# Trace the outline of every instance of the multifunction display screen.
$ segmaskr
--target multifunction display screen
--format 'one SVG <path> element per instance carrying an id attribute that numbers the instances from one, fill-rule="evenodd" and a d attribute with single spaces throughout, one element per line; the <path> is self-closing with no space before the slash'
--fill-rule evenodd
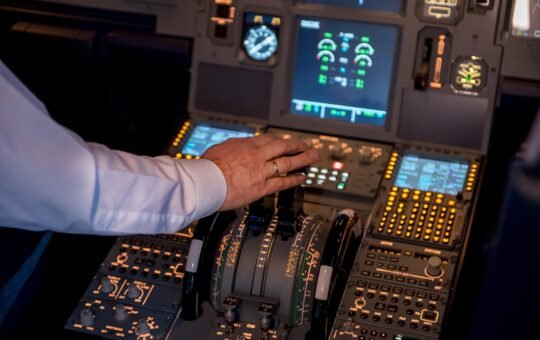
<path id="1" fill-rule="evenodd" d="M 512 34 L 515 36 L 519 36 L 536 38 L 540 38 L 540 0 L 515 0 L 512 15 Z"/>
<path id="2" fill-rule="evenodd" d="M 383 126 L 387 117 L 393 66 L 394 66 L 399 30 L 394 26 L 330 19 L 301 17 L 298 22 L 299 30 L 290 109 L 291 114 L 309 116 L 315 118 L 345 121 L 350 123 Z"/>
<path id="3" fill-rule="evenodd" d="M 304 0 L 304 3 L 311 3 L 327 5 L 331 6 L 353 8 L 359 8 L 369 10 L 385 11 L 388 12 L 398 13 L 402 11 L 404 0 Z"/>
<path id="4" fill-rule="evenodd" d="M 225 141 L 231 138 L 237 138 L 252 137 L 253 133 L 248 131 L 228 130 L 230 129 L 219 128 L 208 125 L 201 124 L 194 127 L 193 131 L 184 145 L 181 151 L 184 154 L 195 156 L 200 156 L 210 147 Z"/>
<path id="5" fill-rule="evenodd" d="M 467 175 L 469 166 L 467 162 L 454 160 L 452 161 L 446 161 L 423 158 L 415 155 L 405 155 L 402 159 L 401 164 L 395 182 L 395 186 L 405 188 L 422 190 L 454 195 L 463 190 L 463 188 Z"/>

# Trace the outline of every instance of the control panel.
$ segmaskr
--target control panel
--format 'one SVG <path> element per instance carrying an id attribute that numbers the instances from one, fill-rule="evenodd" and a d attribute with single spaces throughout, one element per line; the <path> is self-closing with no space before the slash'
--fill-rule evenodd
<path id="1" fill-rule="evenodd" d="M 188 232 L 177 234 L 175 240 L 144 236 L 122 237 L 113 248 L 65 327 L 110 338 L 155 339 L 184 337 L 218 339 L 438 339 L 443 337 L 475 210 L 483 157 L 487 150 L 502 55 L 501 47 L 494 44 L 499 5 L 497 1 L 438 0 L 338 1 L 321 0 L 281 1 L 212 0 L 193 3 L 191 30 L 182 36 L 194 38 L 188 109 L 191 117 L 182 123 L 164 152 L 175 159 L 199 159 L 209 147 L 232 138 L 250 138 L 268 132 L 285 139 L 300 139 L 319 152 L 320 160 L 307 168 L 304 185 L 259 200 L 225 218 L 222 212 L 200 221 Z"/>

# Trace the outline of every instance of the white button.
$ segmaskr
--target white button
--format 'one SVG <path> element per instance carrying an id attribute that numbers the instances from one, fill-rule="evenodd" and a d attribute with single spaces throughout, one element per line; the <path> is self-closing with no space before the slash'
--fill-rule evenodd
<path id="1" fill-rule="evenodd" d="M 325 182 L 325 181 L 320 179 L 318 180 L 317 181 L 318 186 L 319 185 L 323 185 Z"/>
<path id="2" fill-rule="evenodd" d="M 315 173 L 309 173 L 307 176 L 310 178 L 315 178 L 316 177 Z"/>
<path id="3" fill-rule="evenodd" d="M 333 182 L 337 180 L 338 179 L 334 176 L 330 176 L 329 179 L 329 180 Z"/>
<path id="4" fill-rule="evenodd" d="M 321 174 L 316 177 L 319 179 L 325 180 L 326 179 L 326 175 Z"/>
<path id="5" fill-rule="evenodd" d="M 320 170 L 316 167 L 310 167 L 310 172 L 317 172 Z"/>
<path id="6" fill-rule="evenodd" d="M 305 184 L 310 185 L 314 182 L 310 179 L 307 179 L 305 182 Z"/>
<path id="7" fill-rule="evenodd" d="M 326 174 L 327 174 L 329 170 L 325 168 L 324 168 L 320 170 L 321 173 Z"/>

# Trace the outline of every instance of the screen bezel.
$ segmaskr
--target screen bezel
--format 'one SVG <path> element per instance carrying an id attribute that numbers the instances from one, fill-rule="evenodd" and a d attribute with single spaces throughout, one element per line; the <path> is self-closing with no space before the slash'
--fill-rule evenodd
<path id="1" fill-rule="evenodd" d="M 280 119 L 284 119 L 288 121 L 293 120 L 303 126 L 311 124 L 315 126 L 321 124 L 334 126 L 338 131 L 342 128 L 371 131 L 379 135 L 382 131 L 390 133 L 393 119 L 394 103 L 396 93 L 397 65 L 399 62 L 399 56 L 401 52 L 401 47 L 403 35 L 403 26 L 397 23 L 383 22 L 363 18 L 360 20 L 348 19 L 327 15 L 313 15 L 305 13 L 296 13 L 291 23 L 294 27 L 291 27 L 291 38 L 289 44 L 290 53 L 287 59 L 288 64 L 287 67 L 286 86 L 283 87 L 283 101 L 281 109 Z M 298 51 L 297 47 L 299 42 L 300 22 L 303 18 L 345 21 L 393 27 L 397 28 L 397 35 L 394 53 L 394 63 L 390 71 L 391 75 L 389 82 L 389 88 L 387 112 L 385 119 L 384 124 L 378 125 L 346 122 L 332 119 L 323 119 L 300 115 L 291 112 L 290 108 L 293 95 L 292 91 L 296 66 L 296 59 Z M 395 16 L 395 12 L 390 14 Z"/>
<path id="2" fill-rule="evenodd" d="M 525 36 L 515 35 L 513 33 L 514 28 L 513 25 L 513 19 L 516 1 L 517 0 L 511 0 L 509 4 L 509 13 L 507 16 L 506 29 L 509 39 L 514 39 L 528 42 L 538 44 L 540 45 L 540 36 L 538 37 Z"/>
<path id="3" fill-rule="evenodd" d="M 238 125 L 205 121 L 203 122 L 194 122 L 190 130 L 188 135 L 183 138 L 183 142 L 180 148 L 179 147 L 179 152 L 185 155 L 197 156 L 201 156 L 210 148 L 208 148 L 201 153 L 201 155 L 196 155 L 188 153 L 183 151 L 187 144 L 190 140 L 197 127 L 206 126 L 211 128 L 231 131 L 249 133 L 253 136 L 239 137 L 230 137 L 233 138 L 250 138 L 255 137 L 256 133 L 255 129 L 247 127 L 244 129 L 238 129 Z M 219 142 L 223 143 L 224 141 Z"/>

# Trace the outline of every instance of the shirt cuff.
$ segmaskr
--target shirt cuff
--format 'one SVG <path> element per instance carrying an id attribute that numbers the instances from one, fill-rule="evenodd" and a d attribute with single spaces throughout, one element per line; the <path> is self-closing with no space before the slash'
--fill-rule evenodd
<path id="1" fill-rule="evenodd" d="M 190 219 L 195 220 L 205 217 L 217 211 L 223 204 L 225 200 L 227 192 L 227 186 L 225 178 L 218 166 L 210 160 L 202 159 L 198 160 L 179 160 L 181 165 L 193 180 L 196 188 L 196 207 L 194 212 Z"/>

